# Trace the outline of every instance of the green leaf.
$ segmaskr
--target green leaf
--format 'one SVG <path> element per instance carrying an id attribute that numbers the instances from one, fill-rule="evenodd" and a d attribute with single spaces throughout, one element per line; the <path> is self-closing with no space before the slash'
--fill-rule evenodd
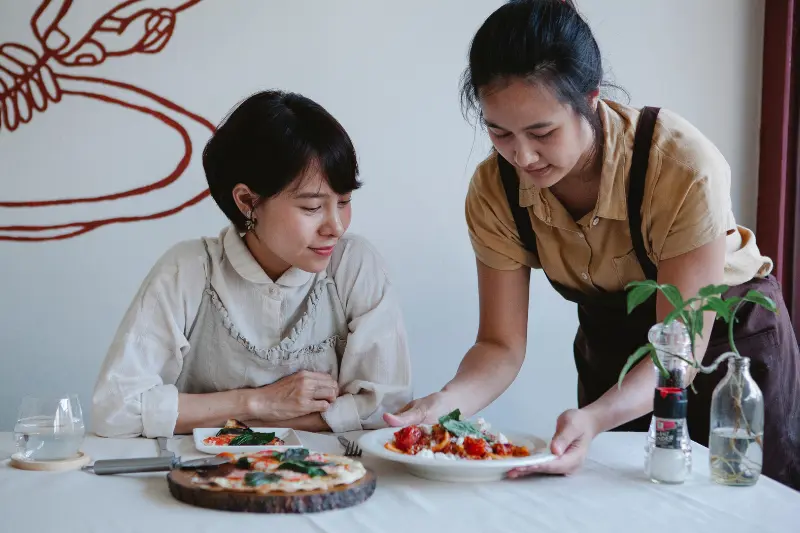
<path id="1" fill-rule="evenodd" d="M 627 310 L 629 314 L 637 307 L 649 299 L 655 291 L 657 289 L 653 286 L 641 285 L 636 287 L 628 293 L 627 300 Z"/>
<path id="2" fill-rule="evenodd" d="M 750 290 L 744 297 L 744 300 L 761 306 L 770 311 L 774 313 L 778 312 L 777 306 L 773 300 L 765 296 L 759 292 L 754 290 Z"/>
<path id="3" fill-rule="evenodd" d="M 312 477 L 318 477 L 328 475 L 321 467 L 329 463 L 322 463 L 306 461 L 284 461 L 276 469 L 283 470 L 288 470 L 306 474 Z"/>
<path id="4" fill-rule="evenodd" d="M 276 436 L 274 432 L 267 433 L 257 432 L 251 432 L 249 433 L 244 433 L 232 439 L 229 445 L 234 446 L 251 446 L 268 445 Z"/>
<path id="5" fill-rule="evenodd" d="M 701 339 L 703 336 L 704 322 L 704 312 L 700 311 L 692 314 L 695 314 L 694 326 L 696 331 L 697 337 L 698 335 Z"/>
<path id="6" fill-rule="evenodd" d="M 245 470 L 250 470 L 251 466 L 250 462 L 247 457 L 240 457 L 235 464 L 236 468 L 242 469 Z"/>
<path id="7" fill-rule="evenodd" d="M 706 303 L 702 308 L 703 311 L 712 311 L 716 312 L 717 316 L 728 322 L 730 321 L 731 311 L 728 306 L 726 302 L 721 299 L 716 297 L 713 297 L 708 299 Z"/>
<path id="8" fill-rule="evenodd" d="M 253 487 L 265 484 L 277 482 L 283 478 L 281 476 L 276 474 L 263 472 L 248 472 L 244 478 L 245 485 Z"/>
<path id="9" fill-rule="evenodd" d="M 660 360 L 655 350 L 650 351 L 650 357 L 655 365 L 660 371 L 662 376 L 666 379 L 670 379 L 670 374 L 663 365 Z"/>
<path id="10" fill-rule="evenodd" d="M 699 290 L 698 295 L 701 298 L 707 298 L 713 296 L 720 295 L 728 291 L 729 286 L 725 285 L 713 285 L 713 284 L 702 288 Z"/>
<path id="11" fill-rule="evenodd" d="M 289 448 L 278 457 L 278 460 L 283 461 L 302 461 L 306 459 L 310 453 L 308 449 L 304 448 Z"/>
<path id="12" fill-rule="evenodd" d="M 621 388 L 624 377 L 630 369 L 650 352 L 654 351 L 654 347 L 650 344 L 642 346 L 633 353 L 627 360 L 621 371 L 618 381 L 618 388 Z"/>
<path id="13" fill-rule="evenodd" d="M 666 284 L 659 287 L 661 291 L 670 303 L 675 309 L 681 309 L 685 306 L 681 295 L 679 290 L 673 285 Z"/>
<path id="14" fill-rule="evenodd" d="M 443 425 L 445 421 L 449 420 L 453 420 L 458 421 L 461 417 L 461 413 L 459 409 L 455 409 L 455 410 L 446 415 L 443 415 L 443 416 L 439 418 L 439 423 Z"/>
<path id="15" fill-rule="evenodd" d="M 477 426 L 471 422 L 467 421 L 451 420 L 447 420 L 441 425 L 449 432 L 458 437 L 465 437 L 469 436 L 481 438 L 485 438 L 485 437 Z"/>
<path id="16" fill-rule="evenodd" d="M 680 309 L 675 309 L 672 311 L 667 315 L 663 321 L 663 325 L 667 325 L 678 318 L 682 316 L 684 310 Z"/>
<path id="17" fill-rule="evenodd" d="M 736 308 L 736 307 L 742 300 L 742 298 L 738 297 L 731 297 L 731 298 L 724 300 L 725 304 L 728 306 L 731 317 L 732 320 L 733 318 L 733 313 Z"/>

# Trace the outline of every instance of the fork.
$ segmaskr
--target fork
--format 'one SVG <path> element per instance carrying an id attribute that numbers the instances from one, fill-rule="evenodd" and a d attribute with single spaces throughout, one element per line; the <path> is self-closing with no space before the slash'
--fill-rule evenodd
<path id="1" fill-rule="evenodd" d="M 341 445 L 345 447 L 345 451 L 344 455 L 348 457 L 361 457 L 362 451 L 355 443 L 350 441 L 343 436 L 339 436 L 338 439 Z"/>

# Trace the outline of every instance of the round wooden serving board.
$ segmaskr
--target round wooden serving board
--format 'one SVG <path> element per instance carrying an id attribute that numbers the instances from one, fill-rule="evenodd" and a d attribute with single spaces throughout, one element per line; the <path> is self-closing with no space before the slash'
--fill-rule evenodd
<path id="1" fill-rule="evenodd" d="M 348 508 L 364 502 L 372 496 L 376 487 L 376 475 L 368 468 L 366 473 L 362 478 L 351 484 L 338 486 L 328 490 L 321 490 L 290 492 L 274 492 L 266 494 L 233 491 L 217 487 L 204 488 L 196 485 L 191 481 L 195 474 L 193 470 L 173 470 L 166 476 L 171 494 L 178 500 L 191 505 L 212 509 L 237 512 L 270 513 L 309 513 Z"/>

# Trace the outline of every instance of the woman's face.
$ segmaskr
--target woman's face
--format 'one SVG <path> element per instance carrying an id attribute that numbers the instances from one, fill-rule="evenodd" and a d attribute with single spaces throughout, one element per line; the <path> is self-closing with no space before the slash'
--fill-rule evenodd
<path id="1" fill-rule="evenodd" d="M 590 124 L 571 108 L 559 102 L 546 86 L 516 78 L 507 84 L 482 89 L 479 96 L 484 122 L 492 142 L 497 151 L 523 174 L 527 175 L 535 186 L 541 188 L 552 187 L 567 175 L 580 172 L 592 152 L 593 134 Z M 597 105 L 595 100 L 591 102 L 593 109 Z"/>
<path id="2" fill-rule="evenodd" d="M 328 265 L 335 245 L 348 228 L 351 220 L 351 194 L 339 195 L 334 192 L 323 175 L 313 167 L 289 187 L 276 196 L 262 201 L 257 206 L 252 215 L 255 220 L 255 228 L 246 234 L 245 238 L 249 248 L 271 279 L 275 280 L 292 266 L 311 273 L 323 271 Z M 234 190 L 234 195 L 243 212 L 247 214 L 249 188 L 239 184 Z"/>

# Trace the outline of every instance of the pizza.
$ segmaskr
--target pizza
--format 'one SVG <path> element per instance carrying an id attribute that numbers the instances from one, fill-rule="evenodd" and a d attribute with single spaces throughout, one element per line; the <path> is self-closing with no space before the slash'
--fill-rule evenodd
<path id="1" fill-rule="evenodd" d="M 516 457 L 527 457 L 531 454 L 527 447 L 513 444 L 501 433 L 493 433 L 489 431 L 490 427 L 481 417 L 475 423 L 465 420 L 458 409 L 440 418 L 437 424 L 431 425 L 418 424 L 405 427 L 395 432 L 392 439 L 383 446 L 393 452 L 427 458 L 479 460 L 492 460 Z"/>
<path id="2" fill-rule="evenodd" d="M 224 426 L 214 436 L 210 436 L 203 439 L 203 444 L 210 446 L 283 446 L 285 443 L 272 432 L 266 433 L 253 431 L 246 424 L 234 419 L 229 419 Z"/>
<path id="3" fill-rule="evenodd" d="M 291 448 L 284 451 L 271 450 L 240 454 L 221 453 L 217 456 L 229 458 L 229 462 L 217 466 L 197 469 L 192 479 L 192 484 L 205 489 L 258 493 L 290 492 L 327 490 L 337 486 L 351 484 L 365 476 L 367 471 L 359 461 L 336 455 L 312 452 L 304 448 Z"/>

